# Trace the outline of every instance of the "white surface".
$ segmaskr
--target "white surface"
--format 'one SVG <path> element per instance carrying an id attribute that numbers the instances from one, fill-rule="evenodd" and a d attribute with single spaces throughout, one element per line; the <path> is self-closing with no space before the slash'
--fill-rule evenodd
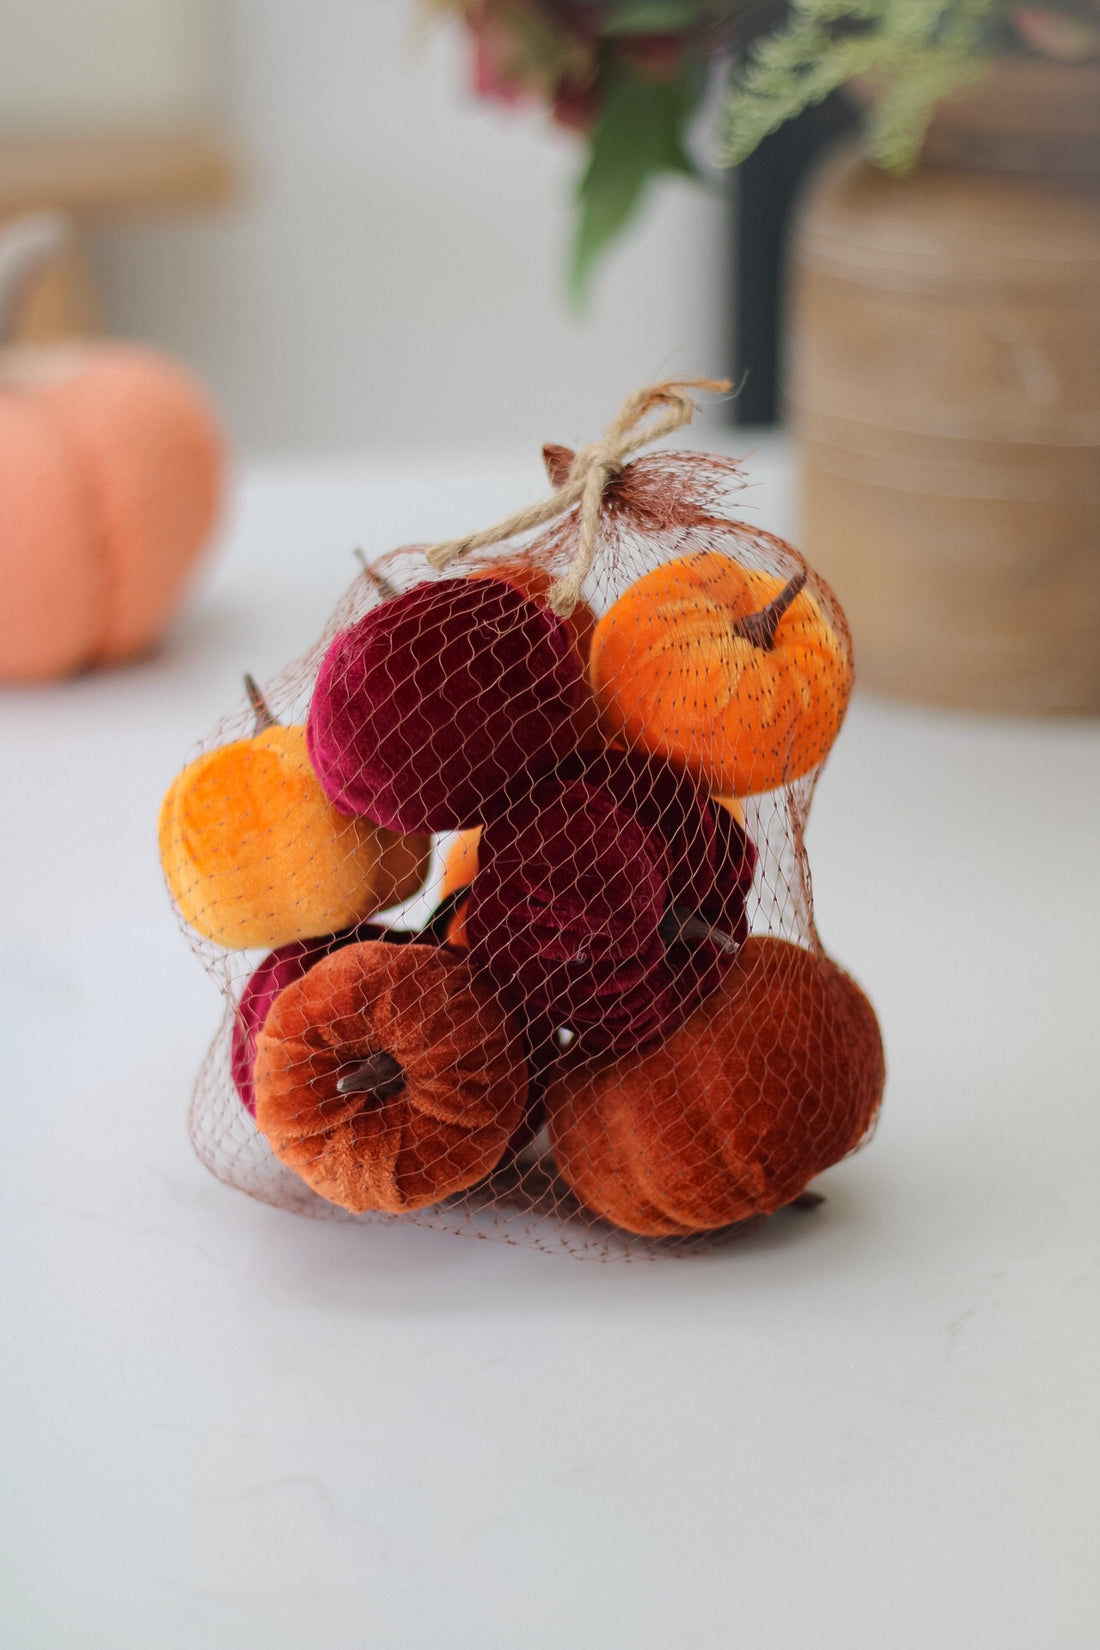
<path id="1" fill-rule="evenodd" d="M 468 44 L 457 25 L 426 30 L 421 0 L 223 0 L 232 46 L 228 113 L 247 162 L 244 197 L 220 213 L 150 218 L 102 229 L 95 238 L 96 269 L 113 331 L 142 337 L 178 352 L 210 382 L 236 442 L 252 452 L 361 452 L 386 447 L 446 448 L 458 441 L 542 441 L 553 427 L 603 428 L 630 387 L 664 377 L 720 373 L 726 313 L 723 198 L 676 179 L 659 187 L 639 222 L 601 270 L 589 314 L 578 317 L 565 307 L 565 273 L 583 146 L 535 109 L 505 110 L 477 101 L 469 90 Z"/>
<path id="2" fill-rule="evenodd" d="M 691 1261 L 599 1265 L 409 1228 L 358 1229 L 287 1216 L 217 1184 L 191 1158 L 183 1130 L 190 1083 L 221 1007 L 171 919 L 155 859 L 154 818 L 162 791 L 193 742 L 234 699 L 243 667 L 264 675 L 307 646 L 354 568 L 347 551 L 475 526 L 541 486 L 536 461 L 251 477 L 219 572 L 158 658 L 131 670 L 0 699 L 5 799 L 2 867 L 4 1136 L 3 1613 L 0 1642 L 17 1650 L 438 1650 L 932 1650 L 1093 1650 L 1100 1640 L 1095 1537 L 1096 1273 L 1100 724 L 987 722 L 857 698 L 820 790 L 809 838 L 823 938 L 866 985 L 882 1016 L 891 1071 L 883 1122 L 867 1152 L 820 1179 L 829 1201 L 814 1215 L 784 1217 L 727 1251 Z M 762 451 L 758 519 L 785 525 L 781 454 Z"/>

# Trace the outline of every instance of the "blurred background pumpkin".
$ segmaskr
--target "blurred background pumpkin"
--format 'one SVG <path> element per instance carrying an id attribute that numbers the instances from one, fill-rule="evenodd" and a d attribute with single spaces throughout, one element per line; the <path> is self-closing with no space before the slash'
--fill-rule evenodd
<path id="1" fill-rule="evenodd" d="M 196 559 L 208 543 L 224 486 L 221 434 L 205 393 L 186 370 L 151 349 L 111 341 L 71 341 L 10 347 L 0 352 L 0 682 L 50 680 L 93 665 L 114 663 L 143 654 L 158 640 L 177 610 Z M 0 308 L 9 336 L 17 333 L 22 305 L 40 271 L 66 243 L 65 224 L 59 217 L 44 214 L 12 220 L 0 233 Z"/>

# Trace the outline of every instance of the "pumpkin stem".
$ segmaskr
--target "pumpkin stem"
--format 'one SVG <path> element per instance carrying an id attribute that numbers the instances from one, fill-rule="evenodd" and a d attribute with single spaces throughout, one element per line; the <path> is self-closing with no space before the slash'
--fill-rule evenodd
<path id="1" fill-rule="evenodd" d="M 247 695 L 255 716 L 254 734 L 259 734 L 271 727 L 278 725 L 277 719 L 273 716 L 260 688 L 249 672 L 244 674 L 244 683 Z"/>
<path id="2" fill-rule="evenodd" d="M 0 344 L 10 343 L 17 335 L 23 307 L 37 277 L 69 242 L 70 230 L 66 220 L 56 211 L 37 211 L 23 214 L 5 226 L 0 236 Z"/>
<path id="3" fill-rule="evenodd" d="M 385 1051 L 377 1051 L 338 1079 L 336 1087 L 340 1095 L 359 1093 L 369 1096 L 372 1101 L 380 1102 L 397 1094 L 405 1087 L 404 1069 L 394 1057 Z"/>
<path id="4" fill-rule="evenodd" d="M 803 569 L 793 576 L 767 606 L 760 611 L 735 620 L 733 626 L 733 633 L 765 651 L 773 650 L 778 625 L 784 614 L 804 587 L 808 573 Z"/>
<path id="5" fill-rule="evenodd" d="M 353 553 L 360 563 L 364 574 L 373 585 L 383 600 L 390 600 L 396 598 L 400 593 L 394 585 L 383 575 L 367 562 L 366 556 L 361 548 L 356 548 Z"/>
<path id="6" fill-rule="evenodd" d="M 658 928 L 658 934 L 666 946 L 679 942 L 698 942 L 709 940 L 728 956 L 737 956 L 741 946 L 728 933 L 711 925 L 694 913 L 685 908 L 673 905 L 667 909 Z"/>

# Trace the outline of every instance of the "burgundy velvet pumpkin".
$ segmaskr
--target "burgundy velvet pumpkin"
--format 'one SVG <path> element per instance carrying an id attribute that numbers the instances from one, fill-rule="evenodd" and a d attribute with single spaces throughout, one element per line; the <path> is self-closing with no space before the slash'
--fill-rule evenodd
<path id="1" fill-rule="evenodd" d="M 624 1051 L 669 1034 L 720 981 L 747 934 L 745 903 L 755 864 L 755 850 L 740 826 L 685 776 L 661 762 L 633 753 L 612 750 L 571 757 L 484 829 L 465 921 L 471 965 L 487 975 L 528 1020 L 575 1031 L 586 1049 Z"/>
<path id="2" fill-rule="evenodd" d="M 582 667 L 569 626 L 511 584 L 492 578 L 450 578 L 420 585 L 376 607 L 332 642 L 319 671 L 307 722 L 308 755 L 328 798 L 343 812 L 364 815 L 388 828 L 433 832 L 469 828 L 499 809 L 507 788 L 551 766 L 576 746 L 575 708 L 582 686 Z"/>

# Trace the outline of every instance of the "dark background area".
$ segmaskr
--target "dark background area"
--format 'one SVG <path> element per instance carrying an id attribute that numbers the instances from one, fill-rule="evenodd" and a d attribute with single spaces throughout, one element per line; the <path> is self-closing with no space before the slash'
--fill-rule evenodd
<path id="1" fill-rule="evenodd" d="M 828 147 L 856 128 L 857 119 L 846 99 L 835 93 L 770 135 L 749 158 L 728 173 L 730 206 L 728 263 L 733 297 L 727 349 L 728 372 L 739 392 L 727 405 L 730 421 L 735 426 L 773 424 L 779 420 L 779 374 L 783 348 L 784 252 L 788 221 L 807 175 Z"/>

